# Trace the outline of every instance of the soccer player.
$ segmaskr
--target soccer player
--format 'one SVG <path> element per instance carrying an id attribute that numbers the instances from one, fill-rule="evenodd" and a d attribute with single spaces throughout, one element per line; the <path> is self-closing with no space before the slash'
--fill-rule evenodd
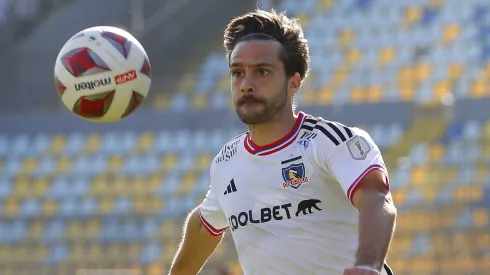
<path id="1" fill-rule="evenodd" d="M 366 275 L 391 274 L 385 263 L 387 253 L 395 226 L 396 210 L 389 192 L 388 174 L 379 149 L 368 134 L 363 130 L 295 111 L 294 98 L 308 74 L 309 49 L 298 21 L 273 11 L 256 10 L 234 19 L 227 26 L 224 36 L 224 45 L 229 63 L 231 90 L 237 115 L 249 127 L 247 132 L 229 141 L 212 162 L 210 170 L 210 188 L 203 202 L 189 214 L 184 227 L 183 238 L 170 269 L 170 275 L 197 274 L 220 242 L 223 234 L 227 229 L 231 232 L 244 274 L 287 274 Z"/>

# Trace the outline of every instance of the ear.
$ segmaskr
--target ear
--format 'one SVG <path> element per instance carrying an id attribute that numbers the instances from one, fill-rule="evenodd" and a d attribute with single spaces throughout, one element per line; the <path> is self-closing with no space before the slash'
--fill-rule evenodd
<path id="1" fill-rule="evenodd" d="M 302 80 L 300 74 L 297 72 L 290 78 L 289 83 L 289 88 L 292 92 L 293 95 L 298 91 L 301 86 L 302 82 Z"/>

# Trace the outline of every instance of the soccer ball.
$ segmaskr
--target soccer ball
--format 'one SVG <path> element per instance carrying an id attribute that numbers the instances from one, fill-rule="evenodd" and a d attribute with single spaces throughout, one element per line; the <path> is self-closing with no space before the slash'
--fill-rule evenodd
<path id="1" fill-rule="evenodd" d="M 65 106 L 75 114 L 87 120 L 97 122 L 112 122 L 120 120 L 134 112 L 148 93 L 151 85 L 151 69 L 148 57 L 144 49 L 137 39 L 126 31 L 115 27 L 99 26 L 86 29 L 76 34 L 68 40 L 62 48 L 57 57 L 54 70 L 56 90 Z"/>

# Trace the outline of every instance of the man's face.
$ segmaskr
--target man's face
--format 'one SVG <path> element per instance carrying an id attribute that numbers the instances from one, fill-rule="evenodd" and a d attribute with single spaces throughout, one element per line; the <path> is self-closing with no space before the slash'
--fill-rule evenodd
<path id="1" fill-rule="evenodd" d="M 250 41 L 244 41 L 237 44 L 230 56 L 230 64 L 231 86 L 233 100 L 238 117 L 246 124 L 251 125 L 264 123 L 270 121 L 283 111 L 288 104 L 291 105 L 292 92 L 288 89 L 288 80 L 285 74 L 283 62 L 279 58 L 279 56 L 282 45 L 276 41 L 268 40 L 252 40 Z"/>

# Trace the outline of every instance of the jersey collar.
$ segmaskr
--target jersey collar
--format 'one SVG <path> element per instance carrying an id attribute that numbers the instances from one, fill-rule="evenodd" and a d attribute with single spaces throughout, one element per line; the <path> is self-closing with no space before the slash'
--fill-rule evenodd
<path id="1" fill-rule="evenodd" d="M 295 123 L 291 131 L 282 138 L 270 144 L 262 146 L 257 145 L 250 139 L 250 135 L 248 131 L 244 140 L 244 146 L 246 150 L 250 153 L 254 155 L 261 156 L 269 155 L 279 151 L 285 148 L 291 144 L 296 138 L 301 130 L 302 125 L 307 116 L 303 112 L 299 112 Z"/>

